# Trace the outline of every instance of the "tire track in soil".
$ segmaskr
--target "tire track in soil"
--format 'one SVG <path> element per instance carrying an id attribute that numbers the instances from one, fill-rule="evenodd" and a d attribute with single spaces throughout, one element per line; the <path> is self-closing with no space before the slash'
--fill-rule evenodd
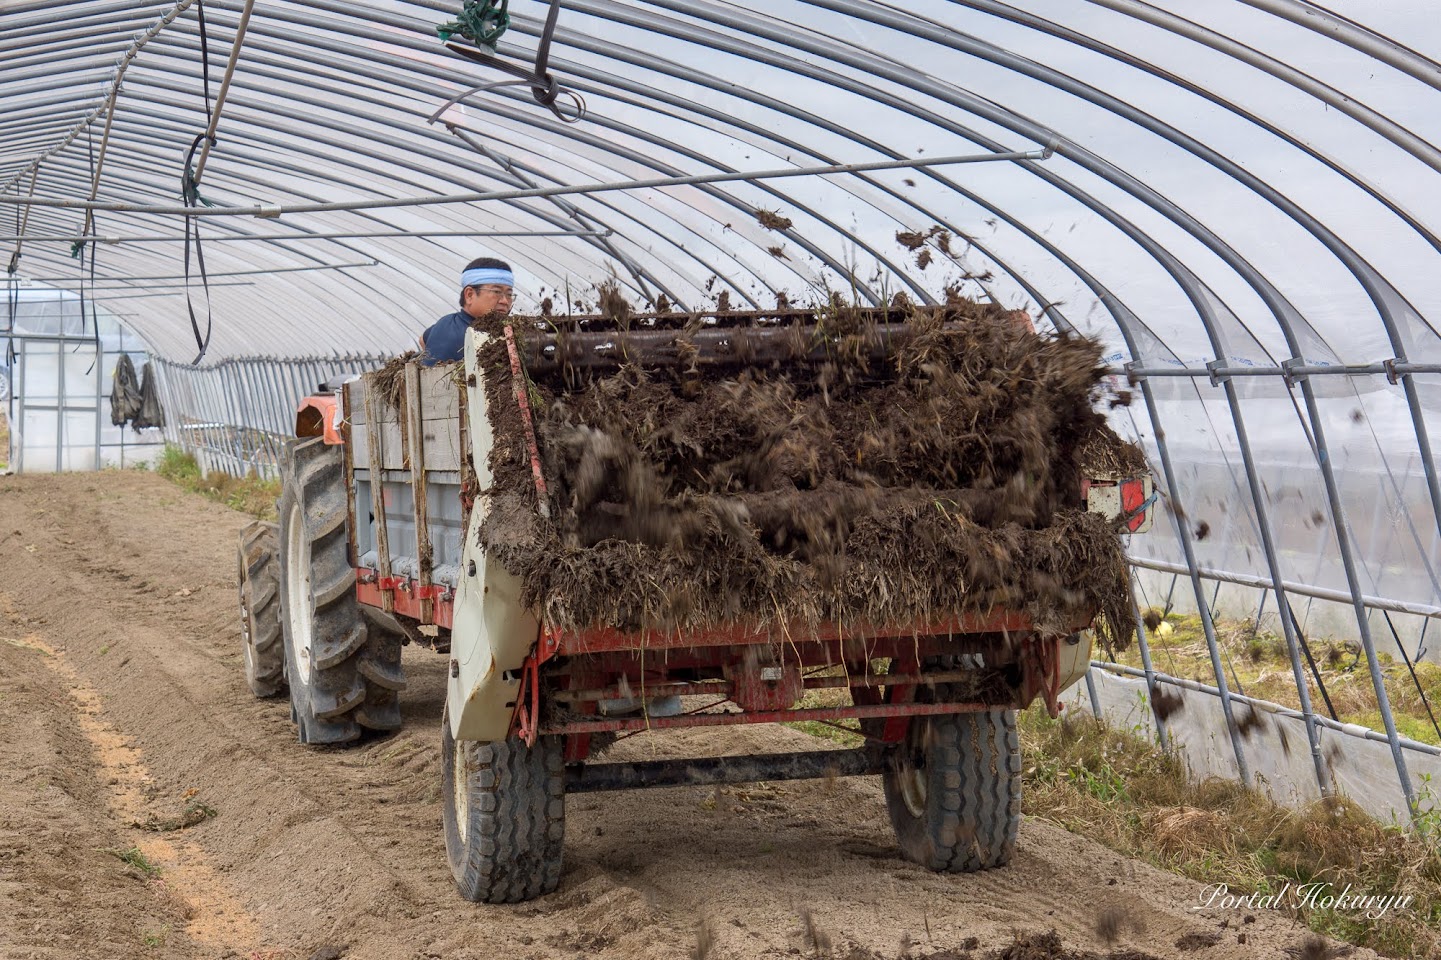
<path id="1" fill-rule="evenodd" d="M 9 960 L 103 956 L 112 960 L 191 957 L 197 945 L 184 934 L 191 908 L 177 896 L 167 881 L 151 879 L 118 857 L 136 838 L 108 803 L 113 796 L 92 742 L 76 728 L 77 704 L 44 644 L 7 614 L 0 615 L 0 787 L 0 955 Z"/>
<path id="2" fill-rule="evenodd" d="M 119 473 L 11 478 L 0 489 L 0 578 L 21 616 L 95 692 L 102 721 L 143 756 L 155 796 L 176 798 L 192 787 L 220 813 L 185 834 L 254 924 L 257 956 L 305 959 L 321 945 L 348 946 L 346 957 L 678 958 L 691 956 L 699 923 L 710 929 L 710 958 L 782 958 L 811 951 L 798 916 L 806 910 L 843 957 L 850 948 L 894 958 L 905 938 L 921 956 L 977 936 L 984 948 L 1011 942 L 1015 930 L 1057 929 L 1068 947 L 1106 951 L 1094 928 L 1099 908 L 1118 902 L 1144 921 L 1148 935 L 1126 934 L 1119 943 L 1169 957 L 1238 958 L 1277 954 L 1300 938 L 1300 927 L 1280 916 L 1259 915 L 1242 947 L 1232 937 L 1198 955 L 1170 947 L 1181 934 L 1216 929 L 1221 918 L 1191 913 L 1200 886 L 1126 859 L 1041 821 L 1026 820 L 1013 866 L 981 875 L 936 875 L 897 858 L 878 782 L 868 779 L 576 796 L 569 799 L 566 874 L 557 893 L 525 905 L 494 907 L 466 903 L 455 896 L 444 858 L 439 812 L 438 727 L 445 685 L 443 658 L 407 648 L 403 732 L 351 748 L 306 749 L 297 743 L 284 701 L 256 701 L 243 684 L 233 569 L 236 532 L 248 519 L 146 474 Z M 826 747 L 784 728 L 754 727 L 630 739 L 613 750 L 616 759 Z M 251 956 L 248 935 L 234 933 L 233 955 Z"/>
<path id="3" fill-rule="evenodd" d="M 105 799 L 112 819 L 129 827 L 123 834 L 121 845 L 138 849 L 161 873 L 160 882 L 184 905 L 186 936 L 203 949 L 257 948 L 256 921 L 240 906 L 236 894 L 215 872 L 202 848 L 195 844 L 137 827 L 157 812 L 147 797 L 152 791 L 154 781 L 140 753 L 102 719 L 99 694 L 67 664 L 64 656 L 33 635 L 23 641 L 44 655 L 43 664 L 64 683 L 75 710 L 74 719 L 90 747 L 95 766 L 94 775 L 109 788 Z M 0 609 L 13 616 L 14 604 L 10 597 L 0 591 Z"/>

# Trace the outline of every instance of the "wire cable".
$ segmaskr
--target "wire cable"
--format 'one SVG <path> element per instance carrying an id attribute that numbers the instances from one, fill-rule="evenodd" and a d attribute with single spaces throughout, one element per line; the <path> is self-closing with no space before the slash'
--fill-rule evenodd
<path id="1" fill-rule="evenodd" d="M 1406 652 L 1404 646 L 1394 625 L 1389 611 L 1382 612 L 1398 649 L 1414 683 L 1423 704 L 1440 741 L 1441 739 L 1441 726 L 1438 722 L 1433 712 L 1425 690 L 1417 675 L 1412 660 Z"/>

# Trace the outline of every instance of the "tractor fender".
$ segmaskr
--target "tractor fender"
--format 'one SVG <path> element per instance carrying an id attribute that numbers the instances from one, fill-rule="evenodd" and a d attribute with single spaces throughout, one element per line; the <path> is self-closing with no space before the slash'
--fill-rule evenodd
<path id="1" fill-rule="evenodd" d="M 296 413 L 295 436 L 301 438 L 322 437 L 326 445 L 342 445 L 344 440 L 341 430 L 341 409 L 337 395 L 312 395 L 303 399 Z"/>

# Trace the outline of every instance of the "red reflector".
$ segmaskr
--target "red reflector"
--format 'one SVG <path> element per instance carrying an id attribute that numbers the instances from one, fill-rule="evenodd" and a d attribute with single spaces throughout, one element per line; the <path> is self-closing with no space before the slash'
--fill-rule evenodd
<path id="1" fill-rule="evenodd" d="M 1145 485 L 1143 479 L 1134 479 L 1121 482 L 1121 489 L 1122 515 L 1127 515 L 1140 509 L 1146 500 Z M 1135 531 L 1144 523 L 1145 515 L 1143 511 L 1129 521 L 1127 525 L 1130 530 Z"/>

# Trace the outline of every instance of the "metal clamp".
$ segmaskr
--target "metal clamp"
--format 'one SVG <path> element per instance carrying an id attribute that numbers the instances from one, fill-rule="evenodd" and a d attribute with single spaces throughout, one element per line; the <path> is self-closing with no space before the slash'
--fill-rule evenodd
<path id="1" fill-rule="evenodd" d="M 1283 379 L 1286 385 L 1290 387 L 1307 378 L 1305 373 L 1300 374 L 1293 372 L 1306 365 L 1303 358 L 1295 357 L 1280 361 L 1280 366 L 1284 372 Z"/>
<path id="2" fill-rule="evenodd" d="M 1129 386 L 1136 386 L 1142 381 L 1146 379 L 1145 375 L 1135 372 L 1142 367 L 1138 360 L 1132 360 L 1123 364 L 1122 370 L 1124 370 Z"/>
<path id="3" fill-rule="evenodd" d="M 1385 370 L 1388 382 L 1393 385 L 1398 385 L 1401 377 L 1407 374 L 1398 372 L 1397 367 L 1398 363 L 1405 363 L 1404 358 L 1397 357 L 1383 361 L 1382 365 Z"/>
<path id="4" fill-rule="evenodd" d="M 1222 372 L 1226 367 L 1226 361 L 1219 359 L 1205 363 L 1205 367 L 1209 373 L 1211 386 L 1216 386 L 1229 381 L 1232 377 Z"/>

